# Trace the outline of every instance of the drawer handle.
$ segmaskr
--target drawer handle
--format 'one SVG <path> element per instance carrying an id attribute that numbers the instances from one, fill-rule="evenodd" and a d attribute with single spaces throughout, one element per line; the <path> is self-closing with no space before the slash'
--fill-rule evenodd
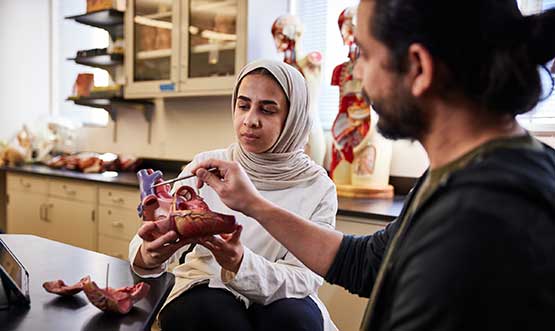
<path id="1" fill-rule="evenodd" d="M 76 194 L 76 191 L 71 189 L 68 189 L 66 185 L 64 184 L 62 187 L 66 193 L 66 194 L 71 195 L 72 195 L 72 196 Z"/>
<path id="2" fill-rule="evenodd" d="M 55 206 L 51 203 L 48 203 L 44 205 L 44 219 L 42 219 L 46 222 L 50 222 L 50 220 L 48 218 L 48 212 L 49 208 L 53 208 Z"/>
<path id="3" fill-rule="evenodd" d="M 46 217 L 45 214 L 46 214 L 45 212 L 46 206 L 45 204 L 41 204 L 40 207 L 39 212 L 39 216 L 40 220 L 45 221 Z"/>
<path id="4" fill-rule="evenodd" d="M 119 204 L 123 204 L 125 201 L 124 199 L 120 197 L 121 198 L 113 199 L 112 198 L 113 203 Z"/>
<path id="5" fill-rule="evenodd" d="M 27 189 L 31 188 L 31 183 L 26 183 L 23 181 L 24 180 L 20 178 L 20 183 L 23 187 Z"/>
<path id="6" fill-rule="evenodd" d="M 113 227 L 116 228 L 123 228 L 124 226 L 122 222 L 118 221 L 113 221 L 112 224 Z"/>

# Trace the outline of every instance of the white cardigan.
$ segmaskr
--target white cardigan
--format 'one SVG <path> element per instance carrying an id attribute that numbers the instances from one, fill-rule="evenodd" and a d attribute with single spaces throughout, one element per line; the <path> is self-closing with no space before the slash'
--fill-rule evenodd
<path id="1" fill-rule="evenodd" d="M 240 239 L 244 247 L 244 256 L 237 274 L 222 269 L 209 250 L 198 244 L 187 256 L 184 263 L 175 267 L 173 271 L 176 277 L 176 282 L 165 304 L 171 301 L 197 283 L 208 283 L 211 288 L 223 288 L 233 293 L 248 306 L 252 302 L 265 305 L 284 298 L 302 298 L 309 296 L 315 301 L 322 313 L 325 331 L 337 330 L 324 305 L 317 297 L 317 290 L 323 283 L 323 279 L 311 271 L 277 241 L 255 220 L 225 206 L 214 191 L 206 185 L 199 192 L 210 208 L 214 211 L 235 216 L 237 222 L 244 227 Z M 260 191 L 261 195 L 279 206 L 288 210 L 323 227 L 334 229 L 337 209 L 337 199 L 335 186 L 329 177 L 323 175 L 309 183 L 278 191 Z M 188 246 L 183 247 L 158 269 L 146 270 L 132 265 L 143 240 L 136 234 L 129 245 L 129 258 L 134 272 L 141 277 L 156 277 L 167 270 L 168 266 L 174 259 L 178 259 Z M 181 174 L 189 174 L 192 167 L 199 162 L 210 158 L 227 159 L 226 151 L 222 149 L 198 154 Z M 181 185 L 187 185 L 195 187 L 196 179 L 192 178 L 175 184 L 174 190 Z"/>

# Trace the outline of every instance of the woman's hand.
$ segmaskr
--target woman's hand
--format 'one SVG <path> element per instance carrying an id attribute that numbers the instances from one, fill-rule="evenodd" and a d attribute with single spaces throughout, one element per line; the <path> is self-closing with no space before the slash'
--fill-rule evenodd
<path id="1" fill-rule="evenodd" d="M 199 189 L 205 183 L 210 186 L 219 196 L 223 203 L 230 208 L 241 212 L 246 215 L 252 216 L 252 214 L 264 200 L 252 183 L 243 169 L 238 163 L 215 159 L 210 159 L 200 163 L 190 171 L 197 176 L 198 180 L 197 185 Z M 217 174 L 209 172 L 205 169 L 214 168 L 219 169 Z"/>
<path id="2" fill-rule="evenodd" d="M 146 221 L 138 230 L 138 234 L 143 240 L 142 244 L 133 264 L 144 269 L 153 269 L 158 267 L 169 258 L 178 250 L 187 244 L 194 242 L 193 240 L 186 240 L 182 239 L 178 240 L 178 236 L 176 232 L 172 230 L 162 234 L 158 230 L 155 222 Z"/>
<path id="3" fill-rule="evenodd" d="M 242 230 L 242 226 L 238 225 L 235 231 L 230 234 L 220 234 L 221 239 L 215 236 L 205 237 L 197 242 L 211 251 L 215 258 L 222 268 L 237 273 L 241 264 L 243 258 L 244 250 L 239 238 Z"/>

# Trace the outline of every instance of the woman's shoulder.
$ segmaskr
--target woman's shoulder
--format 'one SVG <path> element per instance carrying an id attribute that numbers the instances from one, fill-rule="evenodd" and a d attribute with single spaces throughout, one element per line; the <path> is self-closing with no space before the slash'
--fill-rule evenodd
<path id="1" fill-rule="evenodd" d="M 311 180 L 295 186 L 293 188 L 305 190 L 307 189 L 319 192 L 325 193 L 331 190 L 335 191 L 335 184 L 327 174 L 325 170 L 322 169 L 320 173 Z"/>
<path id="2" fill-rule="evenodd" d="M 193 158 L 193 162 L 198 163 L 212 158 L 217 159 L 227 160 L 228 159 L 227 154 L 227 149 L 217 149 L 215 150 L 214 150 L 202 152 L 198 154 Z"/>
<path id="3" fill-rule="evenodd" d="M 316 177 L 314 181 L 317 186 L 321 187 L 326 190 L 331 189 L 335 190 L 335 184 L 329 176 L 325 170 L 323 170 L 322 174 Z"/>

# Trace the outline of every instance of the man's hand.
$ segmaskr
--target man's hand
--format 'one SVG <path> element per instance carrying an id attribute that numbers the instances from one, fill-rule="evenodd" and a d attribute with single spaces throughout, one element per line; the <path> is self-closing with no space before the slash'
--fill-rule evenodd
<path id="1" fill-rule="evenodd" d="M 239 238 L 243 227 L 240 224 L 232 234 L 220 234 L 221 239 L 215 236 L 205 237 L 197 242 L 210 250 L 221 267 L 232 272 L 237 273 L 241 264 L 243 258 L 244 250 Z"/>
<path id="2" fill-rule="evenodd" d="M 242 167 L 236 162 L 232 162 L 214 159 L 210 159 L 200 163 L 190 171 L 198 177 L 197 187 L 200 188 L 205 183 L 211 187 L 218 195 L 224 204 L 230 208 L 249 216 L 256 210 L 258 205 L 264 200 L 250 180 Z M 206 170 L 214 167 L 218 169 L 218 174 L 211 173 Z"/>
<path id="3" fill-rule="evenodd" d="M 173 230 L 166 233 L 160 233 L 155 223 L 155 222 L 146 221 L 138 230 L 138 234 L 143 240 L 143 242 L 133 264 L 144 269 L 153 269 L 158 267 L 169 258 L 178 250 L 187 244 L 194 242 L 193 240 L 186 240 L 182 239 L 178 240 L 178 234 Z"/>

